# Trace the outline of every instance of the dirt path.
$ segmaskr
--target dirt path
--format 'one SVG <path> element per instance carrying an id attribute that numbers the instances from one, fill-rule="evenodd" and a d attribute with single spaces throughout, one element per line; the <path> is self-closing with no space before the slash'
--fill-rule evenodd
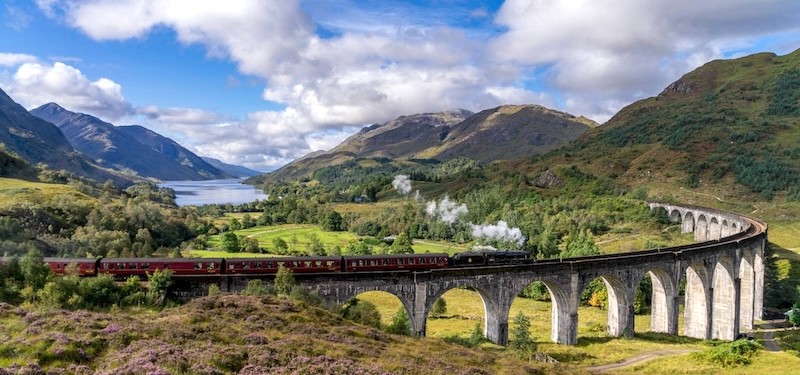
<path id="1" fill-rule="evenodd" d="M 762 334 L 761 339 L 760 337 L 759 342 L 764 346 L 765 350 L 774 352 L 783 350 L 777 343 L 774 338 L 774 332 L 781 330 L 786 329 L 785 325 L 785 321 L 781 320 L 772 320 L 761 324 L 757 327 Z"/>
<path id="2" fill-rule="evenodd" d="M 668 356 L 683 355 L 698 351 L 697 349 L 687 349 L 666 349 L 642 353 L 619 362 L 615 363 L 586 368 L 590 373 L 595 374 L 605 373 L 642 363 L 654 359 Z"/>

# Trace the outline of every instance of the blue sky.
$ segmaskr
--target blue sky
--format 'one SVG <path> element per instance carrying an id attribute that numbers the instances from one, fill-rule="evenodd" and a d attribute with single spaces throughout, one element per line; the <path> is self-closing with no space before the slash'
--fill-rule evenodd
<path id="1" fill-rule="evenodd" d="M 181 142 L 198 154 L 268 171 L 314 150 L 330 148 L 366 124 L 385 122 L 401 115 L 461 108 L 477 111 L 505 104 L 539 104 L 604 121 L 630 102 L 659 93 L 668 83 L 709 60 L 766 51 L 784 54 L 800 48 L 800 2 L 793 0 L 711 0 L 705 1 L 641 0 L 375 1 L 337 0 L 289 1 L 239 0 L 215 1 L 185 0 L 5 0 L 0 6 L 0 87 L 29 110 L 52 100 L 71 110 L 93 114 L 116 125 L 141 124 Z"/>

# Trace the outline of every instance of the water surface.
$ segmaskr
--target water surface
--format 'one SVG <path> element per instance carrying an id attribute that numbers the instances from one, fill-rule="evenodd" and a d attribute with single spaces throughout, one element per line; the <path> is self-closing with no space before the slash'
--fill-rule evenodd
<path id="1" fill-rule="evenodd" d="M 171 188 L 176 192 L 176 204 L 179 206 L 211 204 L 223 204 L 227 203 L 238 204 L 251 202 L 257 199 L 262 200 L 267 198 L 266 194 L 250 185 L 242 184 L 242 179 L 224 179 L 220 180 L 192 181 L 170 181 L 160 184 L 159 186 Z"/>

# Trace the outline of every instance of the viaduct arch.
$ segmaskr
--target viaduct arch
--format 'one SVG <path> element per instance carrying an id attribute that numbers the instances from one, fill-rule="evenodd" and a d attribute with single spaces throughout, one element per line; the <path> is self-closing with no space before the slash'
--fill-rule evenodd
<path id="1" fill-rule="evenodd" d="M 650 202 L 650 209 L 665 209 L 671 221 L 679 224 L 683 233 L 693 233 L 698 242 L 690 245 L 617 254 L 575 258 L 541 260 L 532 264 L 438 269 L 421 272 L 380 272 L 368 273 L 294 274 L 298 283 L 317 293 L 328 304 L 341 304 L 366 291 L 385 291 L 398 297 L 407 311 L 414 334 L 425 336 L 427 317 L 436 299 L 449 290 L 459 287 L 468 287 L 478 292 L 484 304 L 485 314 L 484 335 L 497 344 L 507 344 L 509 310 L 515 297 L 531 282 L 542 281 L 548 289 L 552 300 L 551 341 L 572 346 L 577 343 L 578 307 L 583 289 L 595 278 L 601 278 L 608 288 L 608 334 L 612 336 L 634 336 L 634 296 L 641 279 L 648 274 L 652 281 L 651 331 L 678 335 L 679 303 L 684 302 L 684 335 L 696 338 L 732 340 L 743 330 L 752 330 L 753 320 L 762 318 L 764 287 L 764 250 L 767 239 L 767 226 L 762 222 L 733 213 L 701 207 Z M 206 280 L 182 280 L 175 283 L 179 293 L 203 295 L 209 284 L 216 283 L 225 291 L 240 291 L 252 277 L 220 275 Z M 684 300 L 679 294 L 680 281 L 685 275 L 687 282 Z M 272 276 L 262 276 L 269 282 Z"/>

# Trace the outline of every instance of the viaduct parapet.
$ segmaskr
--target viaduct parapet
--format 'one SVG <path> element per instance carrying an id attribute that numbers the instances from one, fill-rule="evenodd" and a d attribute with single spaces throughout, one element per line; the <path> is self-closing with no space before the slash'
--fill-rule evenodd
<path id="1" fill-rule="evenodd" d="M 764 250 L 767 239 L 767 226 L 759 221 L 732 213 L 701 207 L 660 203 L 649 203 L 651 210 L 664 209 L 671 221 L 680 224 L 683 233 L 693 233 L 697 243 L 682 246 L 608 255 L 574 258 L 540 260 L 533 264 L 464 268 L 452 268 L 420 272 L 387 272 L 304 275 L 294 274 L 298 283 L 315 292 L 328 304 L 341 304 L 367 291 L 384 291 L 397 296 L 407 311 L 414 334 L 425 336 L 427 319 L 435 300 L 453 288 L 465 287 L 475 290 L 481 297 L 485 309 L 484 332 L 487 338 L 500 345 L 508 342 L 509 312 L 512 302 L 530 282 L 541 281 L 547 286 L 552 302 L 551 341 L 572 346 L 577 343 L 578 311 L 582 291 L 596 278 L 602 279 L 608 290 L 607 333 L 612 336 L 634 336 L 634 301 L 637 288 L 645 274 L 652 280 L 651 331 L 678 335 L 679 305 L 684 306 L 684 335 L 695 338 L 733 340 L 742 332 L 753 329 L 753 321 L 762 317 L 764 289 Z M 215 278 L 177 281 L 178 293 L 202 294 L 212 282 L 218 284 L 223 291 L 243 290 L 250 278 L 230 275 L 221 275 Z M 686 279 L 685 295 L 681 296 L 679 291 L 682 278 Z"/>

